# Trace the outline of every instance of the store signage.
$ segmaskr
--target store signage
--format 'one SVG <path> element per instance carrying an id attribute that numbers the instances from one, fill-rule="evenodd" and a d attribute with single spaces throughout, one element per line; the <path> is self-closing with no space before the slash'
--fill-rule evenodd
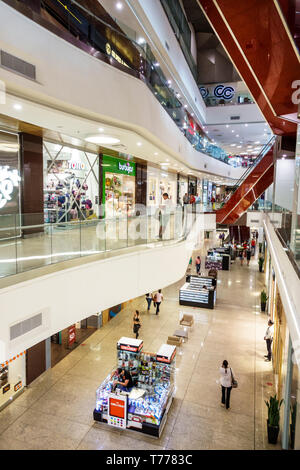
<path id="1" fill-rule="evenodd" d="M 4 207 L 12 198 L 11 196 L 14 190 L 14 187 L 18 187 L 21 179 L 16 169 L 12 170 L 7 166 L 0 166 L 0 209 Z"/>
<path id="2" fill-rule="evenodd" d="M 83 170 L 85 169 L 85 165 L 84 163 L 70 160 L 69 159 L 68 164 L 69 169 L 76 170 Z"/>
<path id="3" fill-rule="evenodd" d="M 134 352 L 138 352 L 142 347 L 142 345 L 138 347 L 136 347 L 128 345 L 120 345 L 120 349 L 122 350 Z"/>
<path id="4" fill-rule="evenodd" d="M 3 394 L 7 393 L 6 392 L 10 390 L 10 384 L 8 384 L 4 386 L 3 389 Z"/>
<path id="5" fill-rule="evenodd" d="M 71 325 L 73 326 L 69 327 L 68 332 L 68 343 L 70 347 L 76 340 L 76 330 L 75 325 Z"/>
<path id="6" fill-rule="evenodd" d="M 108 42 L 106 45 L 106 50 L 107 54 L 114 58 L 116 61 L 123 65 L 127 67 L 129 67 L 113 49 L 112 49 L 110 44 Z"/>
<path id="7" fill-rule="evenodd" d="M 18 383 L 14 385 L 14 391 L 16 392 L 22 388 L 22 381 L 19 381 Z"/>
<path id="8" fill-rule="evenodd" d="M 132 165 L 128 162 L 123 164 L 120 162 L 118 164 L 119 170 L 129 174 L 133 173 L 134 169 Z"/>
<path id="9" fill-rule="evenodd" d="M 159 362 L 163 362 L 168 363 L 170 364 L 173 360 L 176 354 L 176 349 L 175 349 L 171 357 L 171 358 L 165 356 L 157 355 L 156 359 L 158 363 Z"/>
<path id="10" fill-rule="evenodd" d="M 125 401 L 126 400 L 113 397 L 110 397 L 109 402 L 109 415 L 115 417 L 123 419 L 125 419 L 125 409 L 126 409 L 125 405 Z"/>
<path id="11" fill-rule="evenodd" d="M 222 84 L 220 84 L 212 88 L 210 86 L 209 88 L 205 87 L 200 87 L 200 92 L 204 100 L 206 98 L 210 95 L 210 93 L 217 98 L 220 99 L 222 98 L 226 100 L 230 100 L 234 97 L 235 93 L 235 89 L 231 86 L 226 86 Z"/>

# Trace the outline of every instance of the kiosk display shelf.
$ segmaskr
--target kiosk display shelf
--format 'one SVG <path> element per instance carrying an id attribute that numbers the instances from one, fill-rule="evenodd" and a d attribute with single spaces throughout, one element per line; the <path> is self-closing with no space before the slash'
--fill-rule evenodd
<path id="1" fill-rule="evenodd" d="M 121 338 L 117 344 L 118 367 L 124 367 L 124 363 L 131 375 L 136 374 L 132 384 L 136 385 L 128 392 L 123 392 L 119 390 L 114 390 L 113 376 L 115 370 L 105 379 L 96 392 L 96 407 L 94 411 L 94 419 L 120 429 L 128 428 L 159 437 L 166 422 L 168 410 L 172 402 L 175 388 L 174 383 L 176 346 L 163 345 L 157 354 L 142 352 L 143 341 L 130 338 Z M 123 354 L 132 355 L 124 358 Z"/>
<path id="2" fill-rule="evenodd" d="M 215 255 L 210 255 L 206 256 L 205 261 L 205 269 L 209 269 L 213 268 L 217 270 L 222 270 L 222 256 L 217 254 L 213 254 Z"/>
<path id="3" fill-rule="evenodd" d="M 182 287 L 179 292 L 179 304 L 182 305 L 197 307 L 213 309 L 215 304 L 216 298 L 216 289 L 214 284 L 216 280 L 211 278 L 199 278 L 196 276 L 191 276 L 191 283 L 185 283 Z M 205 285 L 207 288 L 203 288 Z"/>

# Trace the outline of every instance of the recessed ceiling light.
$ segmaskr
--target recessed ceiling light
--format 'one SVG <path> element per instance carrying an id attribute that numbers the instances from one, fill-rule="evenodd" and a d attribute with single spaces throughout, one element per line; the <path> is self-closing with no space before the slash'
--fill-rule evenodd
<path id="1" fill-rule="evenodd" d="M 156 61 L 153 65 L 156 67 L 159 67 L 159 63 L 157 62 Z"/>
<path id="2" fill-rule="evenodd" d="M 159 154 L 156 152 L 153 154 L 157 156 Z"/>
<path id="3" fill-rule="evenodd" d="M 119 139 L 114 137 L 108 136 L 93 135 L 86 138 L 85 139 L 87 142 L 104 145 L 106 144 L 110 145 L 119 143 L 120 141 Z"/>
<path id="4" fill-rule="evenodd" d="M 141 38 L 138 39 L 138 44 L 140 44 L 141 45 L 145 43 L 145 39 L 141 37 Z"/>
<path id="5" fill-rule="evenodd" d="M 227 123 L 226 128 L 229 128 L 229 125 Z"/>
<path id="6" fill-rule="evenodd" d="M 123 4 L 121 2 L 117 2 L 116 4 L 116 8 L 119 10 L 121 10 L 123 8 Z"/>
<path id="7" fill-rule="evenodd" d="M 246 123 L 245 126 L 246 127 L 249 125 Z"/>
<path id="8" fill-rule="evenodd" d="M 142 146 L 142 143 L 141 142 L 137 142 L 137 146 Z"/>
<path id="9" fill-rule="evenodd" d="M 236 135 L 236 137 L 239 137 L 239 135 Z"/>
<path id="10" fill-rule="evenodd" d="M 230 131 L 233 133 L 234 131 L 235 130 Z"/>
<path id="11" fill-rule="evenodd" d="M 236 146 L 236 144 L 231 144 L 232 147 Z"/>
<path id="12" fill-rule="evenodd" d="M 97 129 L 100 131 L 98 132 L 104 132 L 104 129 L 102 128 Z"/>
<path id="13" fill-rule="evenodd" d="M 20 104 L 15 104 L 13 105 L 14 109 L 18 110 L 22 110 L 22 105 Z"/>

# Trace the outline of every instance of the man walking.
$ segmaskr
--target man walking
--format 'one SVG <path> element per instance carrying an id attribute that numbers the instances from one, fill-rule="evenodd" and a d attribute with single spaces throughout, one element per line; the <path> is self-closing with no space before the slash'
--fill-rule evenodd
<path id="1" fill-rule="evenodd" d="M 266 343 L 268 354 L 263 357 L 267 358 L 265 360 L 266 362 L 270 362 L 272 357 L 272 345 L 274 329 L 273 322 L 274 321 L 270 320 L 268 322 L 268 327 L 266 331 L 264 339 L 266 342 Z"/>

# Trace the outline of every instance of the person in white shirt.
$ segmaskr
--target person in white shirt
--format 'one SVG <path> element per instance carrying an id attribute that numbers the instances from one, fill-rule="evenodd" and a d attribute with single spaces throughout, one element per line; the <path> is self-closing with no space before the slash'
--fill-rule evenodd
<path id="1" fill-rule="evenodd" d="M 156 316 L 159 312 L 159 308 L 161 303 L 163 299 L 163 293 L 162 295 L 161 290 L 159 290 L 155 295 L 156 311 Z"/>
<path id="2" fill-rule="evenodd" d="M 173 205 L 171 200 L 167 192 L 162 195 L 163 199 L 161 206 L 160 204 L 160 209 L 161 209 L 159 218 L 160 218 L 159 238 L 161 239 L 163 238 L 165 239 L 170 237 L 170 229 L 169 224 L 170 218 L 170 214 Z"/>
<path id="3" fill-rule="evenodd" d="M 270 362 L 272 357 L 272 345 L 274 329 L 273 323 L 270 319 L 268 322 L 268 327 L 266 331 L 264 339 L 266 342 L 266 343 L 268 354 L 263 357 L 267 358 L 265 360 L 266 362 Z"/>
<path id="4" fill-rule="evenodd" d="M 222 390 L 221 405 L 224 406 L 226 405 L 226 409 L 230 409 L 230 396 L 232 388 L 232 383 L 233 377 L 234 377 L 232 368 L 229 367 L 228 362 L 227 360 L 223 360 L 222 367 L 220 367 L 220 382 Z"/>

